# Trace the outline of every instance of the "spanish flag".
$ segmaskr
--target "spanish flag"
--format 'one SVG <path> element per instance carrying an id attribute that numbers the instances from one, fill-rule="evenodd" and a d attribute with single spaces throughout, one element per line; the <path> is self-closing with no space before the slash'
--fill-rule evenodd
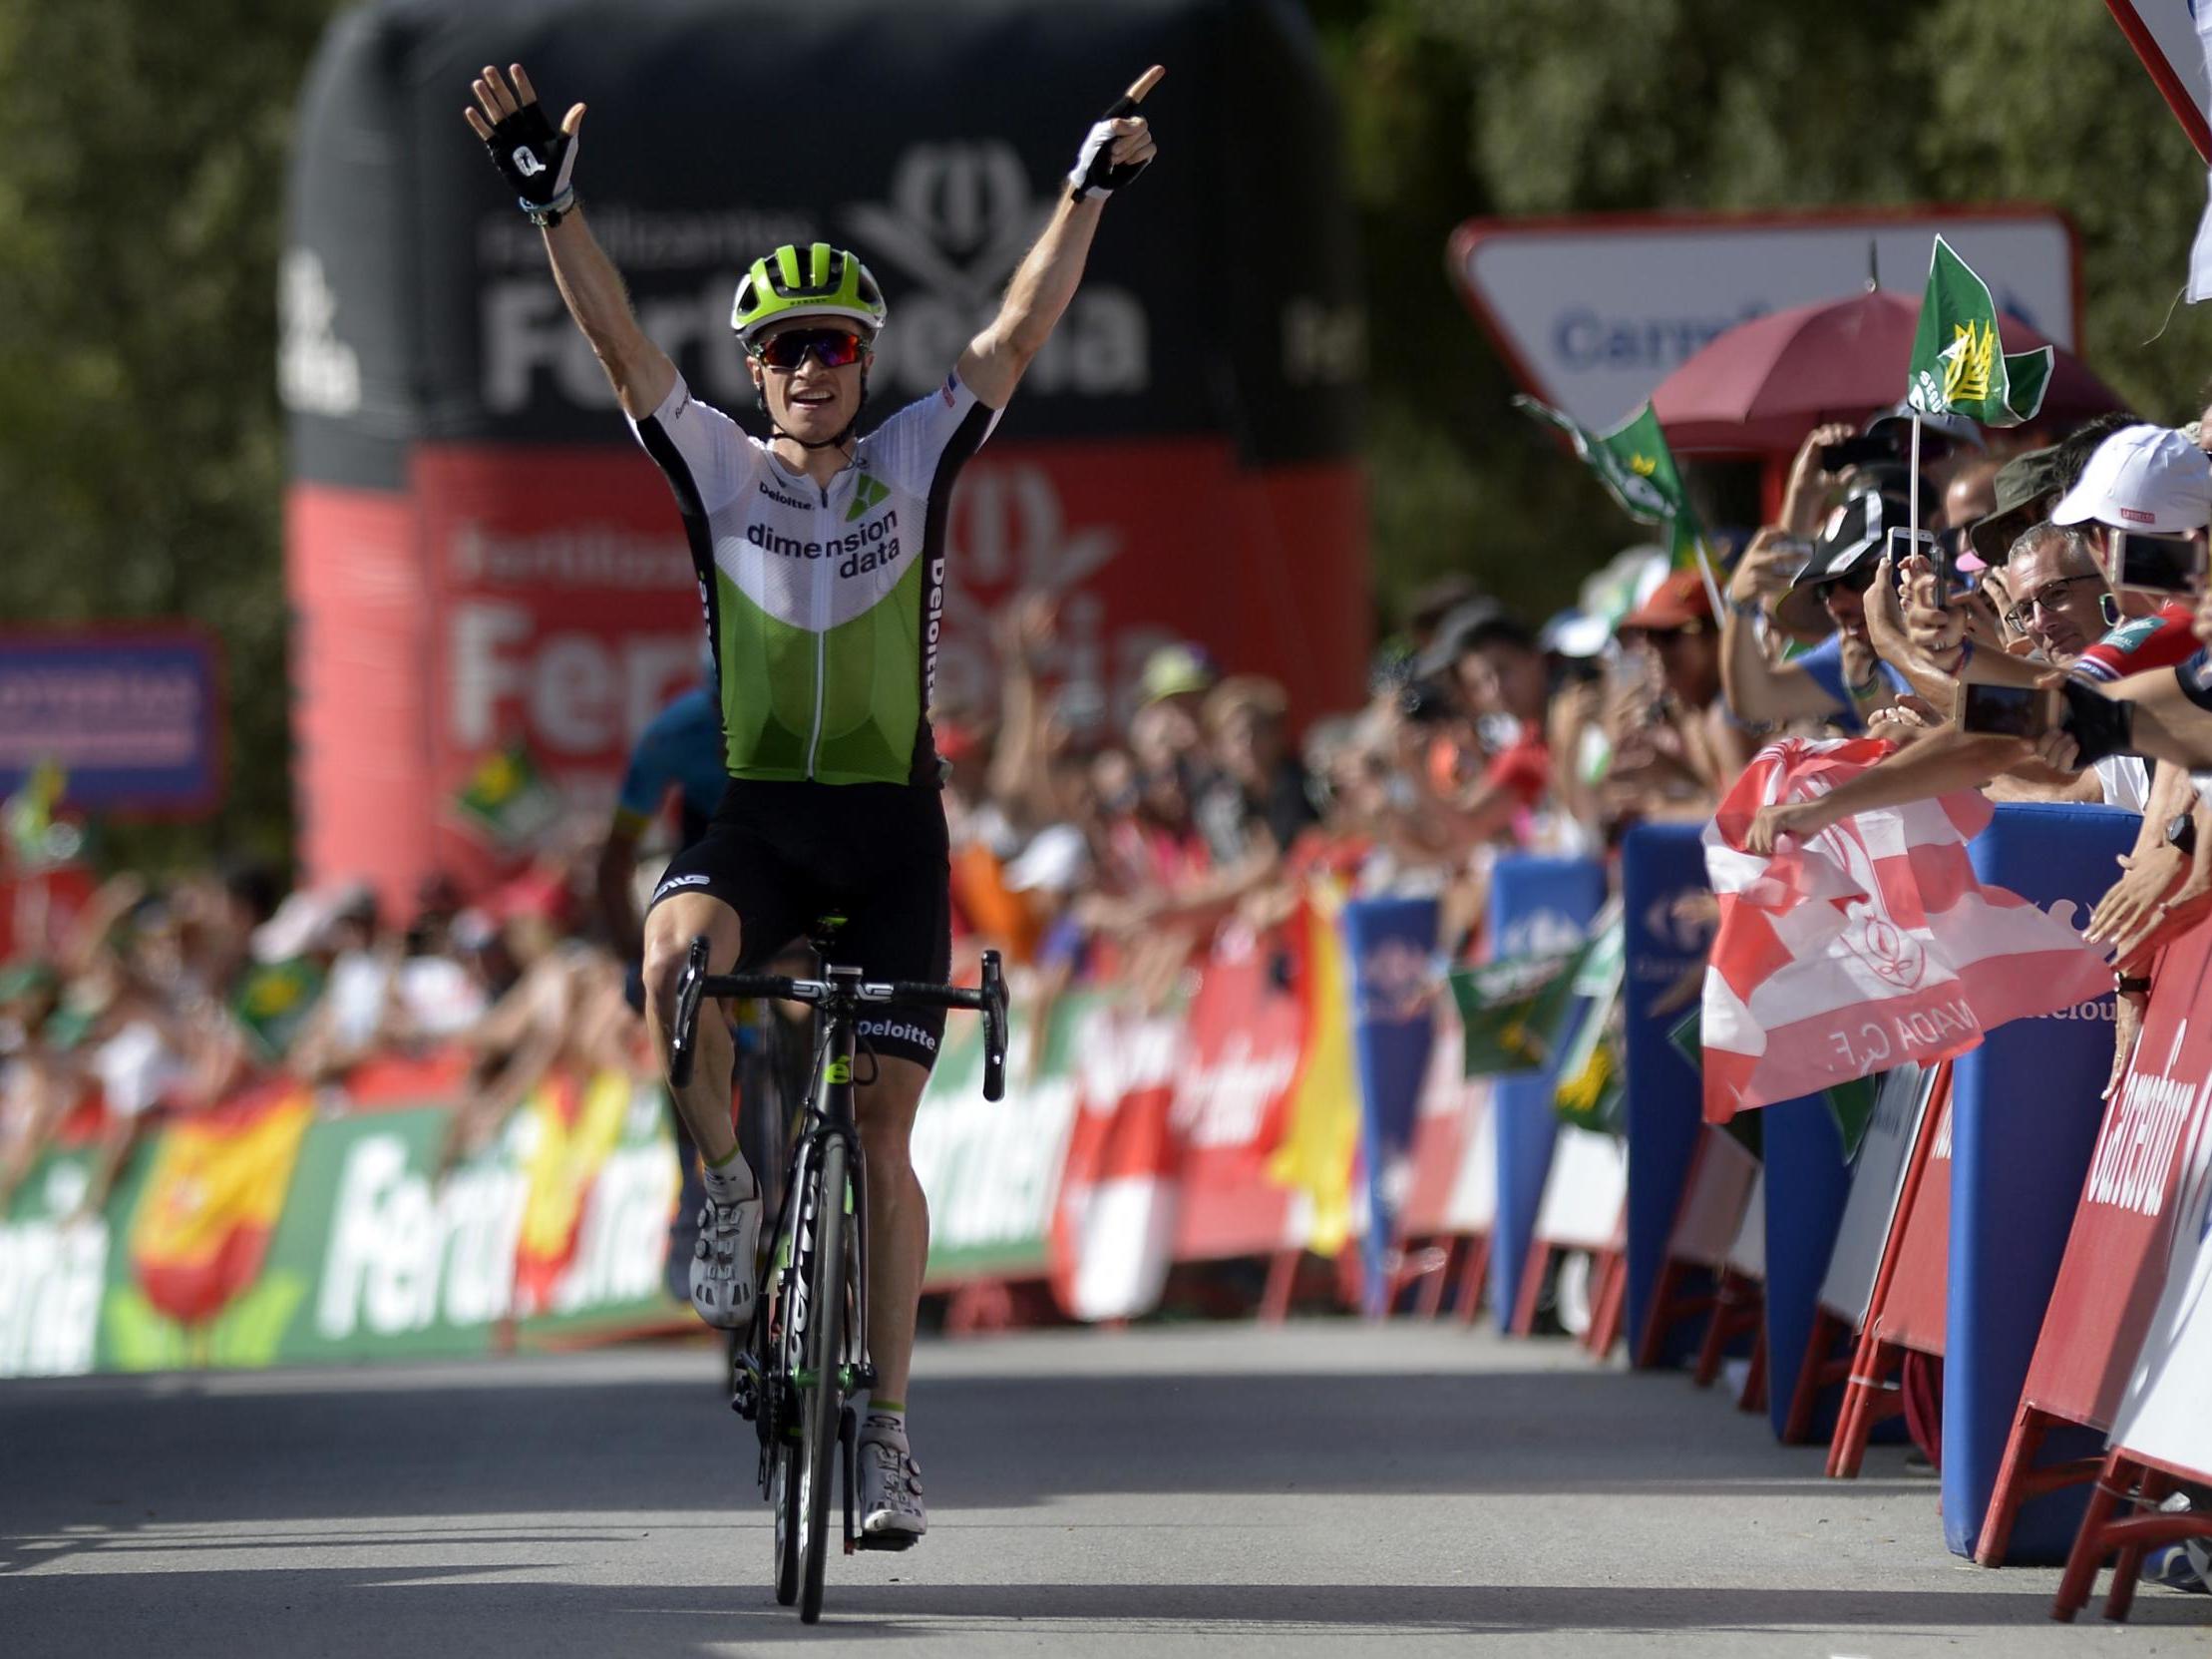
<path id="1" fill-rule="evenodd" d="M 271 1236 L 283 1207 L 302 1140 L 313 1115 L 309 1094 L 297 1081 L 281 1080 L 257 1087 L 163 1132 L 153 1166 L 131 1230 L 130 1253 L 134 1274 L 150 1305 L 169 1318 L 191 1327 L 210 1321 L 259 1277 Z"/>
<path id="2" fill-rule="evenodd" d="M 1349 979 L 1337 925 L 1346 894 L 1334 878 L 1316 878 L 1293 926 L 1301 945 L 1298 980 L 1305 1005 L 1303 1049 L 1290 1094 L 1289 1124 L 1268 1168 L 1269 1179 L 1306 1195 L 1313 1210 L 1306 1247 L 1319 1255 L 1334 1256 L 1340 1251 L 1350 1232 L 1352 1178 L 1360 1121 L 1349 1022 Z"/>
<path id="3" fill-rule="evenodd" d="M 529 1192 L 516 1253 L 517 1311 L 527 1316 L 550 1309 L 555 1288 L 575 1256 L 586 1201 L 600 1171 L 619 1140 L 632 1095 L 632 1081 L 617 1071 L 601 1070 L 580 1086 L 566 1072 L 552 1072 L 524 1105 L 534 1130 L 525 1156 Z"/>

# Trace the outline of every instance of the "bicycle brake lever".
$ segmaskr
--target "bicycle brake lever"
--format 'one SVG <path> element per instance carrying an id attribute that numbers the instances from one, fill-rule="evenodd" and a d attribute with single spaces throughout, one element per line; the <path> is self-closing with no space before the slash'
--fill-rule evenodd
<path id="1" fill-rule="evenodd" d="M 689 950 L 686 966 L 678 984 L 674 1027 L 670 1035 L 668 1077 L 671 1087 L 681 1089 L 690 1082 L 694 1066 L 696 1028 L 704 981 L 708 971 L 709 949 L 707 940 L 703 937 L 694 940 Z"/>
<path id="2" fill-rule="evenodd" d="M 1005 1065 L 1007 1035 L 1007 1002 L 999 955 L 996 951 L 985 951 L 982 958 L 983 1027 L 985 1046 L 983 1092 L 986 1101 L 997 1103 L 1003 1098 L 1005 1087 Z"/>

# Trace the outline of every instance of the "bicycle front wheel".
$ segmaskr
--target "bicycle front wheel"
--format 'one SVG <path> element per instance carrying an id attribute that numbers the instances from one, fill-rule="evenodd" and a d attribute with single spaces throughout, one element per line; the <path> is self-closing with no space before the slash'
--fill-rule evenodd
<path id="1" fill-rule="evenodd" d="M 844 1401 L 846 1198 L 848 1148 L 833 1134 L 824 1144 L 816 1182 L 806 1197 L 813 1213 L 811 1230 L 802 1216 L 802 1236 L 812 1232 L 803 1332 L 806 1363 L 799 1390 L 802 1436 L 800 1454 L 801 1586 L 800 1609 L 802 1622 L 815 1623 L 820 1615 L 828 1546 L 828 1522 Z"/>

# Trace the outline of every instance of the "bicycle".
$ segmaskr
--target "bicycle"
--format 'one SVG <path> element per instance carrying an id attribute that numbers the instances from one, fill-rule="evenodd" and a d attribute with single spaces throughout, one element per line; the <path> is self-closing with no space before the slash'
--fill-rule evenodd
<path id="1" fill-rule="evenodd" d="M 758 1478 L 774 1517 L 775 1588 L 779 1604 L 798 1603 L 803 1623 L 818 1622 L 822 1603 L 833 1452 L 842 1452 L 844 1548 L 905 1548 L 913 1538 L 876 1542 L 857 1534 L 854 1516 L 858 1423 L 848 1401 L 877 1380 L 866 1349 L 868 1278 L 866 1170 L 853 1112 L 858 1019 L 864 1008 L 898 1004 L 975 1011 L 984 1020 L 984 1097 L 995 1102 L 1003 1096 L 1007 1020 L 1004 982 L 997 952 L 984 952 L 979 987 L 866 981 L 860 968 L 833 964 L 839 918 L 829 917 L 809 933 L 822 966 L 820 978 L 711 974 L 707 939 L 694 940 L 679 985 L 670 1044 L 669 1079 L 678 1088 L 690 1080 L 700 1003 L 709 998 L 749 997 L 801 1002 L 817 1011 L 813 1067 L 770 1240 L 769 1267 L 773 1275 L 757 1297 L 747 1348 L 732 1363 L 731 1406 L 756 1427 L 761 1449 Z"/>

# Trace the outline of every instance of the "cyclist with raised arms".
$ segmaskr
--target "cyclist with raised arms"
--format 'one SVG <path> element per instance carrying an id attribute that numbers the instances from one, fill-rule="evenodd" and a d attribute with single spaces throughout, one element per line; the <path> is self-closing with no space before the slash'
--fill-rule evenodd
<path id="1" fill-rule="evenodd" d="M 693 396 L 670 359 L 639 329 L 619 276 L 587 227 L 571 184 L 584 106 L 572 106 L 556 131 L 520 65 L 482 70 L 465 118 L 544 236 L 555 280 L 643 446 L 670 480 L 691 544 L 716 662 L 728 786 L 704 838 L 672 862 L 653 896 L 643 929 L 647 1023 L 665 1059 L 677 986 L 692 939 L 707 937 L 716 974 L 751 969 L 834 909 L 850 917 L 840 952 L 876 979 L 945 982 L 950 964 L 947 841 L 928 708 L 942 614 L 943 536 L 950 489 L 1074 296 L 1106 198 L 1148 166 L 1156 148 L 1137 106 L 1164 73 L 1155 66 L 1085 136 L 1058 207 L 1011 278 L 997 314 L 966 346 L 941 387 L 857 436 L 873 343 L 888 313 L 877 283 L 856 255 L 823 243 L 781 246 L 753 263 L 737 287 L 732 316 L 772 438 L 763 443 Z M 942 1013 L 892 1012 L 861 1027 L 876 1065 L 856 1081 L 874 1251 L 867 1337 L 878 1385 L 861 1412 L 862 1529 L 870 1541 L 907 1542 L 927 1529 L 919 1473 L 909 1446 L 904 1403 L 927 1243 L 927 1208 L 908 1152 L 915 1115 L 942 1031 Z M 703 1021 L 697 1064 L 676 1102 L 701 1152 L 708 1197 L 690 1283 L 693 1305 L 711 1325 L 740 1329 L 751 1320 L 761 1201 L 729 1119 L 732 1046 L 720 1021 Z"/>

